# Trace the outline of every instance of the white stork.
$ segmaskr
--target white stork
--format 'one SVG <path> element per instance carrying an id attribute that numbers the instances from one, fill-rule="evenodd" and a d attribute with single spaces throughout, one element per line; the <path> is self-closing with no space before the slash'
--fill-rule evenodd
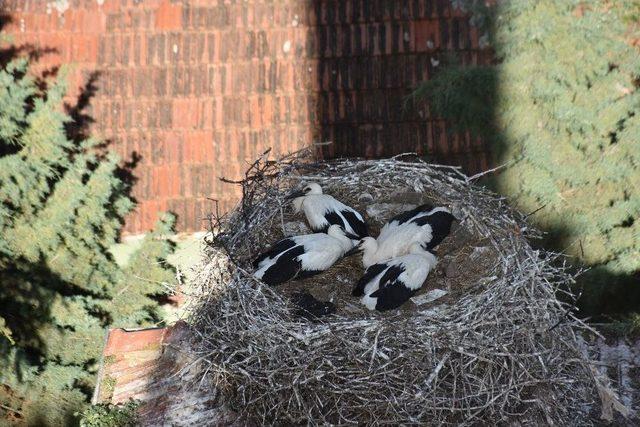
<path id="1" fill-rule="evenodd" d="M 442 207 L 434 208 L 430 205 L 425 204 L 395 216 L 383 227 L 377 239 L 365 238 L 353 249 L 363 250 L 363 264 L 365 268 L 373 264 L 407 254 L 414 243 L 424 244 L 426 250 L 433 250 L 450 232 L 452 223 L 455 219 L 448 209 Z"/>
<path id="2" fill-rule="evenodd" d="M 283 239 L 274 244 L 268 251 L 260 255 L 254 262 L 255 271 L 254 276 L 268 284 L 274 286 L 295 278 L 306 278 L 319 273 L 329 268 L 347 252 L 353 247 L 352 241 L 356 236 L 348 234 L 338 225 L 331 225 L 326 233 L 318 233 L 291 237 Z"/>
<path id="3" fill-rule="evenodd" d="M 409 254 L 369 266 L 353 290 L 352 295 L 362 297 L 361 302 L 370 310 L 383 311 L 398 308 L 410 298 L 421 288 L 429 273 L 435 266 L 437 262 L 435 255 L 418 243 L 413 243 L 411 247 Z"/>
<path id="4" fill-rule="evenodd" d="M 293 199 L 294 208 L 296 213 L 303 210 L 311 228 L 315 232 L 326 232 L 330 225 L 334 224 L 342 226 L 347 233 L 357 236 L 358 240 L 368 235 L 367 226 L 361 214 L 352 208 L 335 199 L 333 196 L 324 194 L 320 185 L 316 183 L 310 183 L 301 190 L 293 192 L 285 198 L 289 199 Z"/>

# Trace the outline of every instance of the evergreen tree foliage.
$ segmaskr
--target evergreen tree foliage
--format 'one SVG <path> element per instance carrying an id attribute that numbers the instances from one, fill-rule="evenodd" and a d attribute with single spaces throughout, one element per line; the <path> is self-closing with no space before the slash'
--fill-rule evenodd
<path id="1" fill-rule="evenodd" d="M 135 411 L 139 405 L 136 401 L 131 401 L 121 406 L 105 405 L 96 405 L 88 408 L 81 414 L 80 427 L 132 427 L 139 425 Z"/>
<path id="2" fill-rule="evenodd" d="M 174 218 L 170 214 L 163 218 L 125 268 L 118 267 L 109 251 L 118 238 L 124 217 L 134 206 L 128 195 L 129 187 L 119 176 L 117 156 L 100 153 L 98 140 L 70 138 L 64 128 L 70 119 L 61 108 L 65 89 L 62 79 L 43 82 L 30 75 L 28 60 L 16 59 L 0 70 L 0 405 L 0 421 L 13 417 L 31 425 L 65 425 L 72 421 L 74 413 L 81 409 L 91 392 L 106 328 L 113 326 L 131 327 L 158 324 L 162 319 L 160 301 L 172 281 L 174 270 L 164 260 L 173 249 L 166 237 L 172 233 Z"/>
<path id="3" fill-rule="evenodd" d="M 531 218 L 542 228 L 550 232 L 548 243 L 556 249 L 566 252 L 581 264 L 592 268 L 585 278 L 588 287 L 582 300 L 583 308 L 589 313 L 612 310 L 630 310 L 640 299 L 640 52 L 631 40 L 639 40 L 640 4 L 634 1 L 568 0 L 509 0 L 499 3 L 489 18 L 491 38 L 497 65 L 484 67 L 452 67 L 441 71 L 436 77 L 419 88 L 415 95 L 428 101 L 435 112 L 458 126 L 486 137 L 492 142 L 497 164 L 507 163 L 508 167 L 495 180 L 496 189 L 508 196 L 522 211 L 529 212 L 544 207 Z"/>

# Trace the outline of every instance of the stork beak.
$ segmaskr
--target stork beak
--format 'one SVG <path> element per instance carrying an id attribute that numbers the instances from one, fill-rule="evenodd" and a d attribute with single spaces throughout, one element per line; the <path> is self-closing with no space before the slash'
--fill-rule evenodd
<path id="1" fill-rule="evenodd" d="M 356 235 L 346 232 L 345 231 L 345 236 L 352 240 L 360 240 L 360 237 Z"/>
<path id="2" fill-rule="evenodd" d="M 289 200 L 304 196 L 305 196 L 306 193 L 304 191 L 300 190 L 299 191 L 295 191 L 286 196 L 285 195 L 285 200 Z"/>
<path id="3" fill-rule="evenodd" d="M 362 249 L 362 241 L 361 241 L 351 249 L 345 253 L 344 257 L 347 257 L 355 254 L 361 251 Z"/>

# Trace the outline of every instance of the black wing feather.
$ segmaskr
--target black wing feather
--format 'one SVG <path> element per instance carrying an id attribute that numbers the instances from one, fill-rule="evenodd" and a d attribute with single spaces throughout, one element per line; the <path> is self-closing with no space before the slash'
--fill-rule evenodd
<path id="1" fill-rule="evenodd" d="M 405 271 L 405 267 L 401 265 L 394 265 L 389 267 L 385 273 L 381 276 L 379 289 L 383 288 L 388 283 L 394 282 L 398 279 L 399 275 Z"/>
<path id="2" fill-rule="evenodd" d="M 447 212 L 441 211 L 424 217 L 416 218 L 413 222 L 420 226 L 428 224 L 432 227 L 432 239 L 427 245 L 427 249 L 433 249 L 443 241 L 449 234 L 451 230 L 452 223 L 454 219 L 453 215 Z"/>
<path id="3" fill-rule="evenodd" d="M 449 235 L 454 218 L 453 215 L 447 212 L 442 211 L 440 212 L 436 212 L 430 215 L 419 216 L 409 221 L 421 227 L 426 225 L 430 225 L 432 232 L 432 239 L 427 244 L 427 249 L 433 249 L 439 244 Z"/>
<path id="4" fill-rule="evenodd" d="M 302 269 L 301 261 L 297 259 L 298 256 L 304 253 L 304 246 L 300 245 L 301 246 L 296 246 L 282 254 L 275 263 L 265 270 L 262 281 L 272 286 L 278 285 L 296 277 Z"/>
<path id="5" fill-rule="evenodd" d="M 426 213 L 434 209 L 432 205 L 428 204 L 423 204 L 411 210 L 406 211 L 399 214 L 393 217 L 388 221 L 389 223 L 395 221 L 399 223 L 397 224 L 402 224 L 409 221 L 413 218 L 421 213 Z"/>
<path id="6" fill-rule="evenodd" d="M 376 306 L 376 310 L 383 311 L 394 309 L 399 307 L 411 298 L 415 294 L 417 290 L 412 290 L 408 288 L 399 280 L 394 280 L 394 281 L 385 283 L 385 285 L 369 296 L 377 298 Z"/>
<path id="7" fill-rule="evenodd" d="M 340 212 L 349 224 L 355 233 L 359 238 L 363 238 L 369 235 L 368 232 L 366 223 L 361 219 L 358 216 L 355 211 L 351 210 L 343 210 Z"/>
<path id="8" fill-rule="evenodd" d="M 424 216 L 420 216 L 416 217 L 409 221 L 410 223 L 415 224 L 419 226 L 423 226 L 431 223 L 430 218 L 431 220 L 431 216 L 427 215 L 422 215 Z"/>
<path id="9" fill-rule="evenodd" d="M 368 236 L 367 225 L 363 221 L 359 219 L 355 212 L 347 210 L 342 210 L 338 213 L 337 211 L 328 211 L 323 215 L 327 223 L 322 227 L 313 229 L 314 232 L 319 233 L 326 233 L 330 225 L 338 225 L 347 230 L 347 225 L 349 225 L 360 238 Z M 346 224 L 345 221 L 349 223 L 350 224 Z"/>
<path id="10" fill-rule="evenodd" d="M 326 233 L 330 225 L 338 225 L 344 228 L 345 226 L 344 222 L 341 216 L 337 212 L 333 211 L 329 211 L 324 214 L 324 218 L 327 220 L 327 224 L 323 227 L 319 229 L 314 229 L 314 232 L 321 232 Z"/>
<path id="11" fill-rule="evenodd" d="M 259 263 L 268 258 L 272 258 L 283 252 L 297 245 L 294 240 L 290 238 L 285 238 L 275 243 L 270 249 L 263 253 L 257 258 L 253 262 L 253 267 L 256 268 L 258 267 Z"/>
<path id="12" fill-rule="evenodd" d="M 374 298 L 378 298 L 376 305 L 376 309 L 382 311 L 398 307 L 404 303 L 412 294 L 407 297 L 407 291 L 411 292 L 399 279 L 399 277 L 405 270 L 404 266 L 399 265 L 392 266 L 384 273 L 379 282 L 379 289 L 371 294 L 370 297 Z"/>
<path id="13" fill-rule="evenodd" d="M 379 274 L 385 270 L 389 266 L 386 264 L 373 264 L 367 268 L 364 274 L 360 279 L 357 284 L 352 291 L 352 296 L 358 297 L 364 295 L 364 290 L 367 284 L 372 280 Z"/>

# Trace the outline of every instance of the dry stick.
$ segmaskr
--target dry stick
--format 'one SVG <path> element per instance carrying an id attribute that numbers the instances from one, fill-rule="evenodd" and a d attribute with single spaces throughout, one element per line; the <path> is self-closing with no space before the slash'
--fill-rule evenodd
<path id="1" fill-rule="evenodd" d="M 512 163 L 511 161 L 498 166 L 493 168 L 476 174 L 472 176 L 465 179 L 466 183 L 470 183 L 476 180 L 481 177 L 492 173 L 502 169 L 506 167 Z"/>

